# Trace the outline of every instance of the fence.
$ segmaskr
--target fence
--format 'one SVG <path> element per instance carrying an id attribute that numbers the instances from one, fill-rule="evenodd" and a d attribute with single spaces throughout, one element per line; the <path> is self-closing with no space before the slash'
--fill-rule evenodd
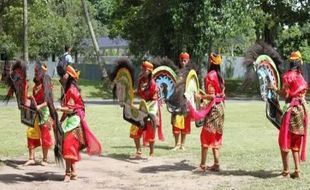
<path id="1" fill-rule="evenodd" d="M 221 66 L 221 70 L 223 75 L 227 80 L 227 78 L 234 79 L 243 79 L 247 68 L 243 64 L 243 57 L 223 57 L 223 62 Z M 94 64 L 74 64 L 74 67 L 79 70 L 80 70 L 81 74 L 80 78 L 91 80 L 101 80 L 103 75 L 103 70 L 102 66 Z M 52 77 L 57 77 L 56 67 L 57 63 L 53 62 L 50 59 L 47 64 L 48 68 L 48 74 Z M 310 64 L 303 64 L 303 74 L 306 81 L 310 82 Z M 29 79 L 33 78 L 34 74 L 34 63 L 29 63 L 27 71 L 27 75 Z M 114 63 L 104 65 L 108 73 L 112 71 L 115 65 Z M 135 68 L 136 72 L 134 73 L 136 78 L 140 70 L 140 66 L 136 64 Z M 5 61 L 0 61 L 0 73 L 2 73 L 3 66 Z M 206 66 L 201 68 L 201 74 L 204 75 L 207 69 Z M 288 64 L 284 64 L 284 70 L 287 70 L 289 66 Z"/>

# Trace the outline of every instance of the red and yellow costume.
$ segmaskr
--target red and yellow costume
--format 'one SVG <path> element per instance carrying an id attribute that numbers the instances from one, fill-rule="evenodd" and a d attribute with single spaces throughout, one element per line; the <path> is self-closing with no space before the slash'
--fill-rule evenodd
<path id="1" fill-rule="evenodd" d="M 177 115 L 172 115 L 171 121 L 172 127 L 172 131 L 174 135 L 179 134 L 190 134 L 191 130 L 191 117 L 189 115 L 183 116 L 185 115 L 181 115 L 175 114 Z"/>
<path id="2" fill-rule="evenodd" d="M 221 146 L 222 142 L 223 125 L 224 119 L 224 104 L 223 106 L 224 98 L 224 93 L 220 86 L 219 79 L 217 74 L 216 71 L 211 71 L 204 77 L 206 95 L 207 94 L 212 94 L 215 96 L 211 102 L 209 102 L 208 106 L 212 106 L 210 110 L 205 119 L 205 122 L 200 135 L 201 144 L 203 147 L 214 148 L 218 148 Z M 224 85 L 224 81 L 223 79 L 223 83 Z"/>
<path id="3" fill-rule="evenodd" d="M 304 161 L 306 157 L 307 130 L 308 117 L 305 102 L 305 95 L 307 91 L 308 87 L 307 83 L 300 72 L 301 71 L 295 70 L 288 70 L 283 76 L 283 88 L 285 91 L 284 93 L 287 95 L 285 112 L 282 119 L 281 126 L 279 134 L 279 145 L 282 151 L 288 152 L 291 149 L 295 151 L 301 151 L 301 160 Z"/>
<path id="4" fill-rule="evenodd" d="M 87 153 L 90 155 L 98 154 L 97 155 L 101 154 L 101 145 L 97 139 L 90 130 L 87 123 L 85 119 L 85 110 L 84 103 L 78 88 L 77 88 L 76 84 L 71 84 L 65 93 L 62 106 L 73 110 L 73 113 L 67 116 L 66 124 L 63 128 L 65 136 L 63 143 L 63 155 L 64 159 L 70 159 L 73 163 L 80 160 L 80 155 L 79 151 L 86 147 L 87 149 Z M 76 73 L 73 67 L 69 66 L 67 68 L 67 73 L 71 76 L 77 81 L 79 73 Z"/>
<path id="5" fill-rule="evenodd" d="M 183 134 L 190 134 L 191 132 L 191 118 L 189 115 L 185 115 L 173 114 L 171 117 L 172 132 L 174 135 Z M 179 62 L 183 64 L 178 66 L 181 69 L 185 67 L 188 63 L 190 58 L 190 55 L 186 52 L 182 52 L 179 56 Z"/>
<path id="6" fill-rule="evenodd" d="M 50 130 L 53 124 L 53 122 L 50 116 L 49 110 L 47 106 L 40 110 L 41 113 L 40 118 L 38 114 L 36 116 L 34 127 L 28 127 L 27 132 L 27 137 L 28 147 L 29 149 L 33 149 L 37 147 L 42 145 L 43 150 L 44 149 L 50 149 L 53 144 L 52 139 L 50 134 Z M 33 88 L 33 96 L 38 106 L 39 105 L 45 102 L 45 98 L 43 84 L 42 82 L 38 82 Z"/>
<path id="7" fill-rule="evenodd" d="M 160 140 L 164 140 L 162 129 L 160 107 L 158 101 L 158 90 L 159 90 L 154 79 L 142 76 L 138 80 L 138 85 L 137 94 L 141 99 L 145 100 L 148 108 L 149 113 L 154 115 L 155 117 L 156 115 L 156 126 L 152 126 L 152 123 L 149 121 L 146 122 L 146 124 L 145 128 L 139 128 L 136 126 L 132 126 L 130 130 L 130 137 L 135 139 L 140 138 L 141 138 L 142 134 L 143 136 L 144 143 L 153 142 L 155 141 L 155 127 L 157 127 L 158 131 L 158 136 Z M 145 69 L 149 69 L 151 72 L 153 69 L 153 65 L 146 61 L 142 64 Z"/>

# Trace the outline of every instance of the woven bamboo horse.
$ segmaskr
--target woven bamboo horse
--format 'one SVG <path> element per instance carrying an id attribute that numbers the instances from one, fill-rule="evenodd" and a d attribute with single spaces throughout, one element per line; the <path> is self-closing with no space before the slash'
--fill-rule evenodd
<path id="1" fill-rule="evenodd" d="M 121 107 L 123 107 L 123 118 L 132 124 L 142 128 L 146 126 L 145 123 L 149 118 L 154 125 L 156 122 L 156 117 L 148 112 L 148 110 L 145 100 L 140 100 L 138 109 L 134 104 L 134 81 L 133 83 L 134 70 L 133 65 L 126 59 L 121 59 L 117 61 L 117 65 L 113 71 L 110 76 L 111 81 L 113 81 L 113 93 L 114 99 L 117 99 Z"/>
<path id="2" fill-rule="evenodd" d="M 28 84 L 26 70 L 26 64 L 18 59 L 15 63 L 11 62 L 6 62 L 3 71 L 1 81 L 3 81 L 9 88 L 5 101 L 9 101 L 10 98 L 15 94 L 17 100 L 18 106 L 21 112 L 21 122 L 30 127 L 33 127 L 36 114 L 40 116 L 40 112 L 36 111 L 36 102 L 32 96 L 28 97 Z M 63 134 L 58 118 L 58 115 L 54 106 L 53 97 L 51 86 L 52 86 L 50 77 L 45 74 L 43 79 L 43 83 L 45 96 L 45 100 L 47 103 L 50 113 L 51 117 L 54 122 L 54 127 L 53 127 L 55 139 L 55 143 L 54 152 L 56 160 L 60 164 L 62 160 L 62 153 L 61 153 Z"/>
<path id="3" fill-rule="evenodd" d="M 279 88 L 281 87 L 281 83 L 280 76 L 281 71 L 280 66 L 282 65 L 283 61 L 280 55 L 269 45 L 263 42 L 258 42 L 251 47 L 246 53 L 245 58 L 245 63 L 249 68 L 253 67 L 257 75 L 259 80 L 260 92 L 262 100 L 266 102 L 266 116 L 268 119 L 275 127 L 279 129 L 282 117 L 282 111 L 279 104 L 279 98 L 277 94 L 273 91 L 268 88 L 269 84 L 272 83 Z"/>

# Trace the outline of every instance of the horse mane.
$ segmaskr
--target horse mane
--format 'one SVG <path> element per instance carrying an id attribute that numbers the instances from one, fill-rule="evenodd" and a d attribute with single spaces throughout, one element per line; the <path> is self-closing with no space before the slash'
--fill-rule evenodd
<path id="1" fill-rule="evenodd" d="M 14 84 L 14 81 L 16 76 L 13 76 L 15 71 L 18 70 L 20 70 L 23 76 L 20 76 L 20 79 L 25 80 L 26 82 L 27 78 L 27 68 L 26 63 L 21 60 L 16 60 L 16 62 L 14 63 L 7 62 L 8 65 L 9 63 L 11 68 L 5 72 L 9 72 L 9 73 L 6 73 L 6 78 L 4 82 L 8 87 L 9 89 L 7 94 L 5 98 L 4 99 L 5 102 L 8 102 L 15 92 L 16 96 L 18 93 L 16 88 Z M 12 70 L 13 72 L 14 73 L 10 73 Z M 10 65 L 13 64 L 12 66 Z"/>
<path id="2" fill-rule="evenodd" d="M 171 69 L 175 71 L 179 69 L 178 68 L 176 64 L 170 59 L 167 57 L 162 57 L 158 56 L 153 59 L 151 61 L 154 67 L 154 69 L 160 66 L 167 66 L 171 68 Z"/>
<path id="3" fill-rule="evenodd" d="M 256 43 L 246 51 L 244 60 L 244 64 L 248 67 L 252 66 L 252 65 L 256 60 L 259 56 L 264 54 L 269 56 L 274 62 L 280 74 L 283 71 L 282 66 L 284 62 L 281 56 L 276 50 L 275 48 L 265 42 L 261 41 L 260 41 Z"/>
<path id="4" fill-rule="evenodd" d="M 110 81 L 111 79 L 112 83 L 117 75 L 118 71 L 122 68 L 127 68 L 131 76 L 132 80 L 132 86 L 134 86 L 134 67 L 131 62 L 127 59 L 123 58 L 119 58 L 121 59 L 116 60 L 116 65 L 112 71 L 109 75 Z M 116 99 L 116 85 L 114 85 L 113 88 L 112 92 L 113 96 L 113 99 Z"/>
<path id="5" fill-rule="evenodd" d="M 187 76 L 192 69 L 193 69 L 198 73 L 197 71 L 199 71 L 199 66 L 193 62 L 189 62 L 184 68 L 178 70 L 178 74 L 179 78 L 177 82 L 175 91 L 174 93 L 166 102 L 169 107 L 175 110 L 175 112 L 182 114 L 188 113 L 187 112 L 187 101 L 185 96 L 184 95 L 186 89 L 185 88 Z"/>

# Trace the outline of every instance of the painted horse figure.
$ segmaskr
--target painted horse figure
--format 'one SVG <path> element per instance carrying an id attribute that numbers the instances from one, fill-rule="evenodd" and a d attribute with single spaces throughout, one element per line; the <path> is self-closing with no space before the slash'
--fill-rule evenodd
<path id="1" fill-rule="evenodd" d="M 283 61 L 278 53 L 272 47 L 265 43 L 259 42 L 254 45 L 246 52 L 245 59 L 245 64 L 249 66 L 253 66 L 259 80 L 260 91 L 262 100 L 266 102 L 266 116 L 271 123 L 277 128 L 279 129 L 281 125 L 282 113 L 279 103 L 279 97 L 274 91 L 269 89 L 270 82 L 279 88 L 281 87 L 280 72 L 281 71 L 280 66 L 282 65 Z"/>
<path id="2" fill-rule="evenodd" d="M 21 112 L 21 122 L 30 127 L 33 127 L 34 125 L 36 115 L 40 116 L 41 113 L 36 109 L 36 105 L 37 105 L 35 100 L 32 96 L 28 97 L 28 84 L 26 68 L 27 68 L 25 63 L 19 60 L 14 63 L 10 62 L 5 62 L 1 80 L 9 87 L 9 89 L 5 101 L 9 101 L 10 98 L 15 94 L 17 100 L 18 106 Z M 44 98 L 47 103 L 48 108 L 51 116 L 54 122 L 53 128 L 55 137 L 55 143 L 54 152 L 56 161 L 60 163 L 62 159 L 62 155 L 61 151 L 62 147 L 63 132 L 58 119 L 58 115 L 54 106 L 52 90 L 52 86 L 51 79 L 47 74 L 44 74 L 43 79 L 44 94 Z"/>
<path id="3" fill-rule="evenodd" d="M 156 124 L 155 117 L 148 113 L 148 109 L 145 101 L 141 100 L 139 104 L 139 108 L 133 105 L 134 103 L 134 68 L 132 64 L 126 59 L 121 59 L 117 61 L 117 65 L 112 73 L 111 72 L 110 78 L 114 85 L 113 89 L 113 93 L 114 99 L 117 99 L 121 107 L 123 107 L 123 119 L 127 121 L 136 126 L 143 128 L 145 125 L 147 120 L 149 119 Z"/>

